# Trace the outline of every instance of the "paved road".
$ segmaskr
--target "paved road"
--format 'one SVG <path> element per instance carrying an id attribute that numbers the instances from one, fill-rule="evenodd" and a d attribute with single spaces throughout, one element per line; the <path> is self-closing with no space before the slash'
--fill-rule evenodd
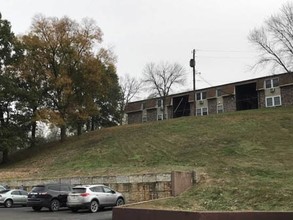
<path id="1" fill-rule="evenodd" d="M 80 211 L 77 213 L 72 213 L 69 209 L 65 208 L 57 212 L 51 212 L 47 209 L 43 208 L 40 212 L 35 212 L 29 207 L 21 207 L 5 208 L 2 206 L 0 206 L 0 219 L 3 220 L 112 220 L 112 210 L 110 209 L 102 211 L 100 211 L 96 213 L 90 213 L 87 211 Z"/>

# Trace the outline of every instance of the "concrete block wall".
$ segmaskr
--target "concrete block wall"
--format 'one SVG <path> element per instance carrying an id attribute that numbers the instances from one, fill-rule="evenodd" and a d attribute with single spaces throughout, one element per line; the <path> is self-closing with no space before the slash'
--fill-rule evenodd
<path id="1" fill-rule="evenodd" d="M 131 203 L 169 197 L 179 194 L 187 189 L 191 186 L 190 183 L 195 183 L 195 172 L 173 172 L 171 173 L 161 173 L 143 174 L 124 176 L 104 176 L 82 177 L 63 178 L 47 179 L 23 180 L 14 180 L 0 181 L 0 185 L 7 185 L 13 188 L 18 188 L 22 185 L 29 191 L 35 185 L 47 183 L 66 183 L 71 185 L 92 184 L 103 184 L 107 185 L 116 190 L 124 194 L 127 203 Z"/>

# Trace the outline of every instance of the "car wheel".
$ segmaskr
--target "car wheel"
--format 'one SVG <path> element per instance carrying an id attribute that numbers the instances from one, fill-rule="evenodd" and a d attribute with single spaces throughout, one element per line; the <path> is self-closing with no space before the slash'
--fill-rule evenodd
<path id="1" fill-rule="evenodd" d="M 71 211 L 74 212 L 78 212 L 78 208 L 71 208 Z"/>
<path id="2" fill-rule="evenodd" d="M 11 208 L 13 205 L 13 201 L 10 199 L 9 199 L 5 201 L 4 206 L 7 208 Z"/>
<path id="3" fill-rule="evenodd" d="M 32 206 L 32 209 L 35 211 L 40 211 L 42 208 L 43 207 L 37 206 Z"/>
<path id="4" fill-rule="evenodd" d="M 92 200 L 94 201 L 91 201 L 90 206 L 90 212 L 94 213 L 98 211 L 99 207 L 99 205 L 97 201 L 96 200 Z"/>
<path id="5" fill-rule="evenodd" d="M 49 206 L 50 211 L 54 211 L 52 212 L 58 211 L 60 207 L 60 203 L 59 200 L 55 199 L 53 199 L 50 204 L 50 208 Z"/>
<path id="6" fill-rule="evenodd" d="M 125 204 L 124 199 L 122 198 L 118 198 L 116 202 L 116 206 L 120 206 Z"/>

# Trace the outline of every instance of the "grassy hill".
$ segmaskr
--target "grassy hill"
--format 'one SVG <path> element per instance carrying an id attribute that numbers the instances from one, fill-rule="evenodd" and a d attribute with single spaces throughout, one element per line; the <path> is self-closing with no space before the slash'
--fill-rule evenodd
<path id="1" fill-rule="evenodd" d="M 283 107 L 221 114 L 202 117 L 187 117 L 158 122 L 123 126 L 105 129 L 85 134 L 80 137 L 73 137 L 62 143 L 53 143 L 24 151 L 14 157 L 14 162 L 5 166 L 0 167 L 0 179 L 11 178 L 21 178 L 44 177 L 129 174 L 178 170 L 196 170 L 200 178 L 200 182 L 194 187 L 177 198 L 159 201 L 147 205 L 151 207 L 161 207 L 173 209 L 198 210 L 292 210 L 293 202 L 293 107 Z"/>

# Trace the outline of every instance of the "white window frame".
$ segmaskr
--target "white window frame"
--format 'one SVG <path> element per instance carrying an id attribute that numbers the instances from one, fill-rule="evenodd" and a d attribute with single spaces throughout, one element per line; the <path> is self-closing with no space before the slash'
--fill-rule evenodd
<path id="1" fill-rule="evenodd" d="M 202 108 L 197 108 L 196 110 L 196 114 L 197 116 L 201 116 L 208 115 L 208 108 L 206 107 L 200 107 Z M 204 114 L 205 111 L 203 110 L 206 109 L 206 114 Z M 198 112 L 200 109 L 200 115 Z"/>
<path id="2" fill-rule="evenodd" d="M 162 108 L 163 106 L 163 99 L 157 99 L 157 106 L 158 108 Z M 160 106 L 159 104 L 160 102 Z"/>
<path id="3" fill-rule="evenodd" d="M 158 122 L 159 120 L 163 120 L 163 114 L 158 114 L 157 117 Z"/>
<path id="4" fill-rule="evenodd" d="M 221 97 L 223 95 L 222 92 L 223 94 L 222 90 L 223 89 L 217 89 L 216 92 L 217 97 Z"/>
<path id="5" fill-rule="evenodd" d="M 218 106 L 217 104 L 217 111 L 218 115 L 219 113 L 223 113 L 224 112 L 224 108 L 223 104 L 219 104 Z"/>
<path id="6" fill-rule="evenodd" d="M 201 92 L 199 92 L 196 94 L 196 98 L 198 101 L 206 99 L 207 97 L 207 92 L 205 91 Z M 203 94 L 204 92 L 206 97 L 203 99 Z M 198 93 L 200 95 L 200 99 L 198 99 L 198 95 L 197 97 Z"/>
<path id="7" fill-rule="evenodd" d="M 279 95 L 277 96 L 270 96 L 266 97 L 265 101 L 266 107 L 272 107 L 281 106 L 282 104 L 281 96 Z M 278 105 L 275 104 L 275 98 L 278 97 L 280 101 L 280 104 Z M 272 105 L 270 106 L 268 106 L 268 99 L 271 99 L 272 101 Z"/>
<path id="8" fill-rule="evenodd" d="M 264 85 L 265 83 L 264 87 L 267 89 L 275 88 L 279 86 L 279 78 L 273 78 L 265 80 Z M 267 87 L 267 81 L 270 81 L 270 87 Z M 278 84 L 277 82 L 277 85 L 274 85 L 274 80 L 277 80 Z"/>

